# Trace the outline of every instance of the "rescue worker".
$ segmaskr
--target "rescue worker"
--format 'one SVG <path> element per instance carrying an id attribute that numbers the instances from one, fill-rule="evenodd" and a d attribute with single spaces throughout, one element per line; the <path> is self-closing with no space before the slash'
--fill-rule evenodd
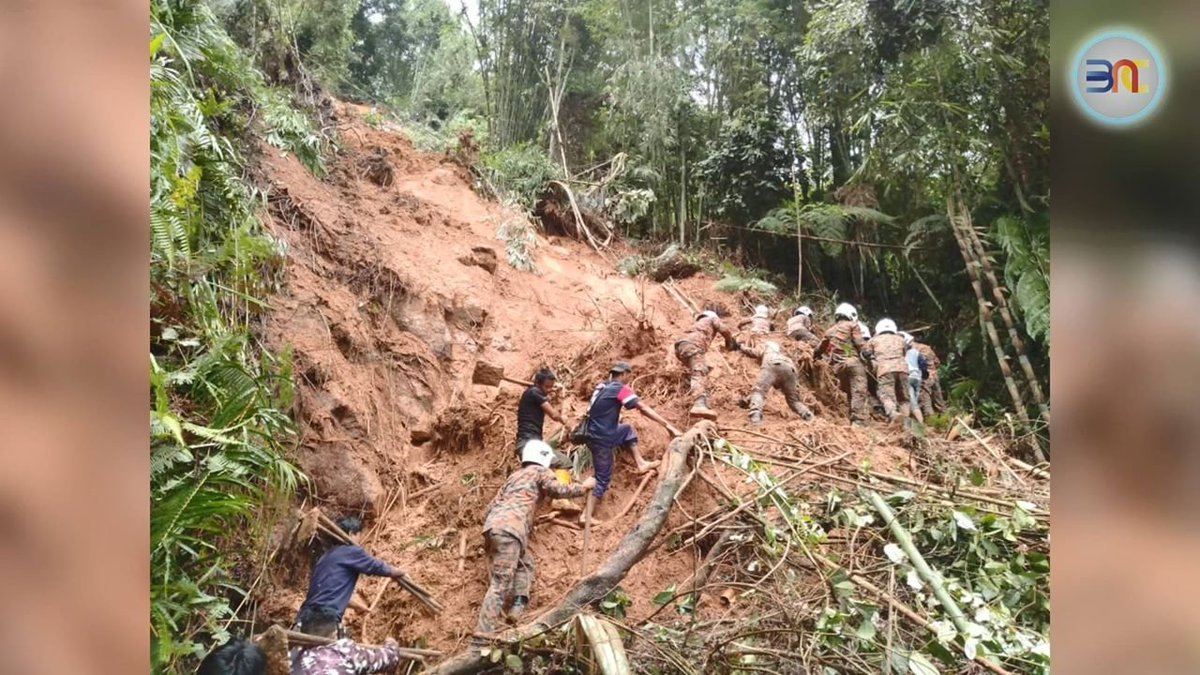
<path id="1" fill-rule="evenodd" d="M 325 645 L 309 647 L 295 647 L 290 650 L 291 675 L 365 675 L 371 673 L 391 672 L 400 661 L 399 643 L 389 636 L 382 647 L 368 647 L 360 645 L 345 637 L 337 637 L 340 621 L 339 617 L 327 608 L 319 608 L 311 614 L 302 631 L 309 635 L 333 639 L 335 641 Z"/>
<path id="2" fill-rule="evenodd" d="M 913 346 L 914 338 L 910 333 L 901 332 L 905 345 L 905 358 L 908 371 L 907 389 L 909 414 L 919 422 L 923 423 L 924 419 L 919 403 L 920 393 L 927 365 L 925 357 Z"/>
<path id="3" fill-rule="evenodd" d="M 806 421 L 812 419 L 813 415 L 810 409 L 802 402 L 798 388 L 798 370 L 793 360 L 784 354 L 778 342 L 766 341 L 761 349 L 753 347 L 743 347 L 742 354 L 761 360 L 761 368 L 759 378 L 749 398 L 749 419 L 752 426 L 762 425 L 765 398 L 772 388 L 779 388 L 783 393 L 790 409 Z"/>
<path id="4" fill-rule="evenodd" d="M 922 382 L 920 398 L 920 405 L 923 415 L 927 417 L 944 410 L 945 405 L 940 384 L 939 370 L 940 360 L 932 348 L 928 345 L 914 339 L 913 346 L 926 360 L 927 366 Z"/>
<path id="5" fill-rule="evenodd" d="M 895 322 L 885 317 L 876 324 L 875 334 L 863 349 L 863 354 L 873 361 L 877 383 L 877 393 L 889 422 L 894 421 L 899 415 L 897 393 L 901 402 L 906 398 L 908 369 L 905 355 L 906 349 L 904 339 L 898 332 Z"/>
<path id="6" fill-rule="evenodd" d="M 797 308 L 787 322 L 786 327 L 786 334 L 790 339 L 807 343 L 814 346 L 821 341 L 814 332 L 814 325 L 812 319 L 813 310 L 805 305 Z"/>
<path id="7" fill-rule="evenodd" d="M 718 415 L 708 407 L 706 391 L 706 378 L 709 371 L 705 356 L 712 341 L 718 333 L 725 338 L 726 349 L 737 351 L 741 348 L 728 327 L 722 323 L 716 311 L 706 310 L 696 316 L 696 320 L 692 328 L 677 341 L 674 346 L 675 356 L 689 371 L 689 391 L 694 400 L 694 405 L 688 413 L 693 416 L 715 420 Z"/>
<path id="8" fill-rule="evenodd" d="M 370 555 L 359 545 L 339 544 L 326 551 L 318 560 L 312 571 L 307 595 L 298 613 L 294 628 L 303 632 L 310 616 L 319 609 L 327 609 L 337 618 L 339 636 L 345 636 L 345 631 L 341 624 L 347 606 L 351 605 L 359 574 L 397 578 L 405 578 L 404 572 Z M 352 536 L 361 531 L 361 520 L 355 517 L 347 517 L 339 520 L 337 524 L 343 531 Z M 360 601 L 354 604 L 356 609 L 367 610 L 366 604 Z"/>
<path id="9" fill-rule="evenodd" d="M 757 305 L 754 313 L 752 317 L 739 323 L 739 330 L 749 326 L 749 334 L 759 336 L 766 335 L 772 332 L 774 327 L 770 319 L 770 310 L 768 306 L 764 305 Z"/>
<path id="10" fill-rule="evenodd" d="M 641 400 L 627 383 L 632 373 L 632 367 L 627 362 L 617 362 L 610 369 L 609 378 L 596 386 L 589 405 L 587 431 L 588 443 L 596 478 L 594 493 L 596 499 L 602 499 L 611 481 L 616 449 L 623 447 L 630 449 L 636 464 L 636 472 L 642 474 L 658 466 L 658 461 L 647 461 L 640 453 L 637 434 L 630 425 L 620 422 L 621 409 L 636 409 L 644 415 L 664 427 L 672 437 L 678 436 L 682 433 Z"/>
<path id="11" fill-rule="evenodd" d="M 486 546 L 491 560 L 490 585 L 481 607 L 475 634 L 476 644 L 495 635 L 507 596 L 513 595 L 513 602 L 507 616 L 518 618 L 528 606 L 534 575 L 534 561 L 527 546 L 533 531 L 537 507 L 546 498 L 574 498 L 582 496 L 596 486 L 596 479 L 590 477 L 579 483 L 563 484 L 549 467 L 553 456 L 552 449 L 542 441 L 530 440 L 523 446 L 521 467 L 510 475 L 489 506 L 483 528 Z"/>
<path id="12" fill-rule="evenodd" d="M 834 310 L 835 323 L 827 330 L 814 352 L 814 359 L 819 360 L 827 357 L 844 391 L 847 395 L 849 415 L 852 425 L 860 425 L 866 422 L 866 408 L 868 396 L 866 370 L 860 354 L 864 341 L 856 310 L 850 303 L 841 303 Z"/>

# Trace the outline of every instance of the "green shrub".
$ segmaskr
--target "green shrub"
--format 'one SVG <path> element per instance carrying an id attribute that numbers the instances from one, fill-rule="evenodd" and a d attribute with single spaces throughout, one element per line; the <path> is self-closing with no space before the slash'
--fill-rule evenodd
<path id="1" fill-rule="evenodd" d="M 778 290 L 775 285 L 762 279 L 727 274 L 723 278 L 716 282 L 713 289 L 724 292 L 733 293 L 747 291 L 765 295 L 775 294 Z"/>
<path id="2" fill-rule="evenodd" d="M 558 171 L 541 148 L 528 144 L 519 144 L 499 151 L 485 154 L 483 161 L 485 175 L 502 196 L 514 200 L 527 210 L 531 210 L 549 182 L 560 177 Z"/>

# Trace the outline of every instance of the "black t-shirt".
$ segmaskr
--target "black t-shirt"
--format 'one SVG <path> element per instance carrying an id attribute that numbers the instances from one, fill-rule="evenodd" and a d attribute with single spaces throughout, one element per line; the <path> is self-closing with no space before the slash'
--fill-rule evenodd
<path id="1" fill-rule="evenodd" d="M 541 406 L 548 400 L 546 395 L 536 385 L 528 388 L 520 398 L 517 415 L 517 441 L 529 439 L 542 439 L 545 413 Z"/>

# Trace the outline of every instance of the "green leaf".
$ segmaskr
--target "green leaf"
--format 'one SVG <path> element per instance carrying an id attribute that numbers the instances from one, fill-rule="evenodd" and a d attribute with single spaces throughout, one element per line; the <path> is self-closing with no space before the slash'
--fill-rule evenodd
<path id="1" fill-rule="evenodd" d="M 868 618 L 863 620 L 856 631 L 855 635 L 861 640 L 865 642 L 871 642 L 875 637 L 877 630 L 872 621 Z"/>
<path id="2" fill-rule="evenodd" d="M 971 484 L 974 486 L 978 487 L 983 485 L 985 481 L 985 474 L 977 467 L 972 469 L 968 477 Z"/>
<path id="3" fill-rule="evenodd" d="M 153 59 L 157 54 L 163 43 L 166 33 L 161 33 L 151 39 L 150 46 L 150 58 Z"/>
<path id="4" fill-rule="evenodd" d="M 494 648 L 490 650 L 489 658 L 492 663 L 498 663 L 501 659 L 504 654 L 503 650 L 498 648 Z"/>
<path id="5" fill-rule="evenodd" d="M 676 584 L 672 584 L 671 586 L 655 595 L 652 601 L 654 605 L 661 606 L 665 604 L 675 597 L 676 591 Z"/>
<path id="6" fill-rule="evenodd" d="M 505 658 L 505 669 L 511 672 L 520 673 L 523 669 L 523 663 L 521 658 L 516 654 L 508 654 Z"/>

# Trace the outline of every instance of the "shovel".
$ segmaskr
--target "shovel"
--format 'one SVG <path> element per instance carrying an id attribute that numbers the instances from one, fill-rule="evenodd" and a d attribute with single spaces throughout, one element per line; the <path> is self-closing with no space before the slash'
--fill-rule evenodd
<path id="1" fill-rule="evenodd" d="M 525 386 L 532 386 L 531 382 L 505 376 L 503 367 L 496 366 L 487 362 L 477 361 L 474 368 L 472 376 L 472 383 L 490 386 L 498 386 L 504 381 Z"/>

